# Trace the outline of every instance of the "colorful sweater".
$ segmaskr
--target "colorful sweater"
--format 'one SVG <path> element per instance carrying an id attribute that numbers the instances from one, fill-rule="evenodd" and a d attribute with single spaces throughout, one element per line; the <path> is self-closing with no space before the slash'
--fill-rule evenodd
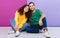
<path id="1" fill-rule="evenodd" d="M 25 15 L 24 13 L 24 15 L 20 15 L 18 11 L 16 11 L 15 16 L 15 22 L 18 27 L 19 28 L 23 28 L 21 27 L 25 24 L 23 23 L 26 23 L 27 19 Z"/>

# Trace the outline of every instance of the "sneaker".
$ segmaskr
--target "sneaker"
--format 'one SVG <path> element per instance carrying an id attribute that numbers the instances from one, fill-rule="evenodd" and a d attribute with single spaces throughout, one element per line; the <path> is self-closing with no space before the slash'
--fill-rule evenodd
<path id="1" fill-rule="evenodd" d="M 12 31 L 8 31 L 8 34 L 14 34 L 16 32 Z"/>
<path id="2" fill-rule="evenodd" d="M 39 33 L 43 33 L 42 30 L 39 30 Z"/>
<path id="3" fill-rule="evenodd" d="M 43 34 L 46 38 L 50 38 L 50 36 L 48 32 L 44 32 Z"/>
<path id="4" fill-rule="evenodd" d="M 17 37 L 21 34 L 19 33 L 21 32 L 17 31 L 16 30 L 15 37 Z"/>

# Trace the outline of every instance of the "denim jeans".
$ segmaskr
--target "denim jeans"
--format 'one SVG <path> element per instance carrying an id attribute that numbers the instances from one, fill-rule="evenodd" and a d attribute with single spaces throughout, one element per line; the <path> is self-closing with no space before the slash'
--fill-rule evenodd
<path id="1" fill-rule="evenodd" d="M 14 30 L 15 24 L 16 26 L 14 19 L 12 18 L 11 17 L 10 21 L 12 29 Z M 21 29 L 19 30 L 20 32 L 26 29 L 29 25 L 28 23 L 25 23 Z"/>
<path id="2" fill-rule="evenodd" d="M 42 21 L 43 21 L 43 25 L 42 26 L 38 25 L 40 24 L 30 25 L 31 26 L 27 28 L 27 32 L 32 33 L 38 33 L 40 28 L 40 30 L 44 29 L 48 30 L 47 27 L 46 17 L 44 17 Z"/>

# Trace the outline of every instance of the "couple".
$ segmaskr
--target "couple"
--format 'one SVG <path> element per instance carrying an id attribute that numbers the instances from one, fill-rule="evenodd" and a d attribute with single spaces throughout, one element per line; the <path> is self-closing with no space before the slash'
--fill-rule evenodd
<path id="1" fill-rule="evenodd" d="M 10 23 L 11 23 L 12 28 L 14 31 L 13 31 L 15 33 L 15 37 L 18 37 L 20 34 L 21 31 L 26 30 L 27 32 L 35 32 L 35 30 L 36 30 L 36 33 L 37 31 L 42 32 L 43 34 L 46 38 L 50 38 L 50 35 L 49 36 L 48 29 L 47 29 L 47 23 L 46 22 L 45 14 L 44 13 L 42 13 L 42 11 L 39 10 L 39 9 L 35 9 L 35 4 L 32 2 L 29 3 L 29 5 L 25 5 L 23 6 L 16 11 L 16 13 L 15 13 L 15 18 L 14 19 L 10 19 Z M 37 29 L 37 30 L 36 29 Z"/>

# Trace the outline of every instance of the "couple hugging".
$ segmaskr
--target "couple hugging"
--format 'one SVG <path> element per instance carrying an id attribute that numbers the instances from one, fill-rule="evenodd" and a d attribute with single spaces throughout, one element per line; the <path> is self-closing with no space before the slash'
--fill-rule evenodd
<path id="1" fill-rule="evenodd" d="M 50 36 L 48 32 L 46 19 L 45 14 L 40 10 L 39 9 L 35 9 L 35 4 L 32 2 L 30 2 L 28 6 L 27 4 L 23 6 L 16 11 L 14 19 L 12 17 L 10 20 L 11 26 L 13 30 L 14 31 L 9 32 L 11 33 L 11 32 L 15 33 L 15 37 L 18 37 L 22 31 L 26 31 L 30 33 L 37 33 L 41 32 L 46 38 L 50 38 Z"/>

